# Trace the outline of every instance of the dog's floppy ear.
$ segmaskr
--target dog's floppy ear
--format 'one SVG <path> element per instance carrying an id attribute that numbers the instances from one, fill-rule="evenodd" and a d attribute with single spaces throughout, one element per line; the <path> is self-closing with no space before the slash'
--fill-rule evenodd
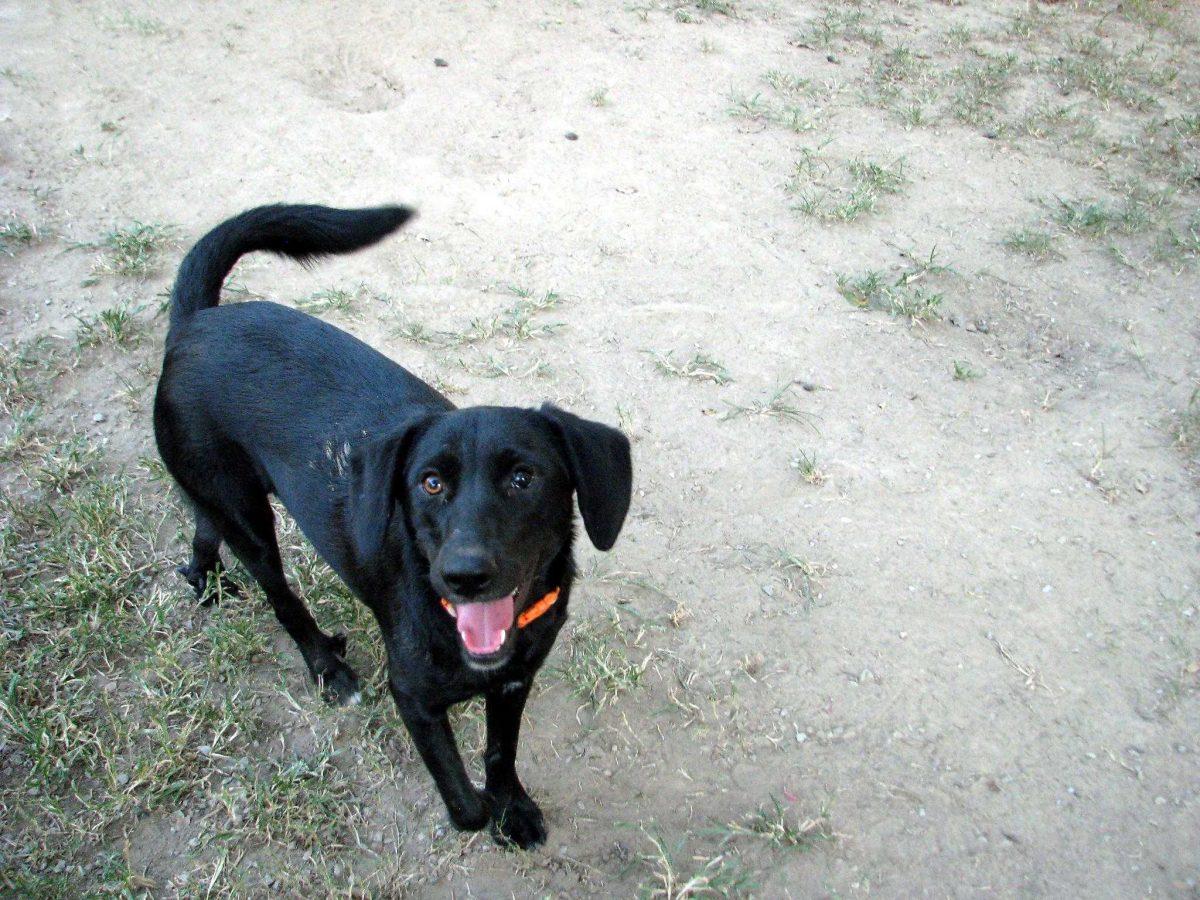
<path id="1" fill-rule="evenodd" d="M 353 453 L 350 460 L 350 480 L 347 513 L 347 521 L 354 550 L 360 560 L 369 560 L 381 552 L 396 502 L 396 482 L 413 441 L 428 423 L 429 418 L 422 418 L 405 424 L 389 432 L 385 432 L 361 445 Z"/>
<path id="2" fill-rule="evenodd" d="M 600 550 L 607 551 L 615 544 L 630 505 L 632 484 L 632 466 L 629 440 L 619 431 L 611 427 L 581 418 L 549 404 L 544 404 L 539 411 L 548 420 L 561 439 L 569 472 L 573 481 L 586 531 L 593 544 Z"/>

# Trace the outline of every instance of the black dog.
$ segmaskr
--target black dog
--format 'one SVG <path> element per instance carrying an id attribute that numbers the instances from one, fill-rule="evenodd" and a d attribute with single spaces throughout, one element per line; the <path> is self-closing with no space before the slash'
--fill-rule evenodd
<path id="1" fill-rule="evenodd" d="M 345 635 L 325 635 L 284 579 L 268 495 L 276 494 L 326 561 L 375 614 L 387 649 L 389 688 L 457 828 L 476 831 L 491 822 L 496 839 L 526 847 L 545 840 L 544 817 L 515 774 L 515 758 L 522 713 L 532 683 L 565 620 L 573 572 L 573 492 L 589 538 L 602 551 L 614 545 L 629 507 L 632 477 L 629 441 L 618 431 L 545 404 L 539 410 L 499 407 L 457 408 L 422 381 L 349 334 L 291 308 L 263 301 L 217 307 L 222 282 L 241 254 L 262 249 L 304 261 L 370 246 L 401 226 L 414 212 L 401 206 L 342 211 L 318 206 L 268 206 L 249 210 L 207 233 L 184 258 L 174 287 L 164 363 L 153 414 L 161 458 L 194 507 L 196 528 L 191 562 L 180 569 L 202 599 L 219 571 L 219 545 L 224 540 L 258 581 L 328 699 L 341 704 L 358 700 L 358 679 L 345 660 Z M 449 706 L 481 693 L 486 696 L 486 785 L 481 793 L 466 774 L 446 713 Z"/>

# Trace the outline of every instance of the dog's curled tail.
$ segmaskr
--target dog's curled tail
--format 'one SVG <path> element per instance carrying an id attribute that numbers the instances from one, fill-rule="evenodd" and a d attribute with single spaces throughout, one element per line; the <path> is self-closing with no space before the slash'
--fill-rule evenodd
<path id="1" fill-rule="evenodd" d="M 221 285 L 241 255 L 255 251 L 267 251 L 292 258 L 305 265 L 323 256 L 348 253 L 370 246 L 392 233 L 415 215 L 415 210 L 400 205 L 355 209 L 340 209 L 315 205 L 288 205 L 278 204 L 253 208 L 218 225 L 198 241 L 188 253 L 181 264 L 172 293 L 170 327 L 175 329 L 198 311 L 218 305 Z"/>

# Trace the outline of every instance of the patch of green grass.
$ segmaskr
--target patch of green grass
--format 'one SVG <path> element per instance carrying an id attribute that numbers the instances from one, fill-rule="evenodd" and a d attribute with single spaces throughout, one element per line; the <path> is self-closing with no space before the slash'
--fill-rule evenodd
<path id="1" fill-rule="evenodd" d="M 539 297 L 521 290 L 511 290 L 519 299 L 510 309 L 498 316 L 486 319 L 474 319 L 466 330 L 452 337 L 452 342 L 458 344 L 473 344 L 499 337 L 506 337 L 514 341 L 522 341 L 549 336 L 564 326 L 562 322 L 544 322 L 534 319 L 537 315 L 558 306 L 562 299 L 556 292 L 549 291 Z"/>
<path id="2" fill-rule="evenodd" d="M 954 68 L 946 77 L 956 86 L 950 102 L 952 114 L 957 120 L 966 124 L 977 125 L 993 121 L 998 113 L 1002 99 L 1012 85 L 1017 56 L 1012 53 L 997 57 L 981 56 L 980 60 Z"/>
<path id="3" fill-rule="evenodd" d="M 554 371 L 552 366 L 540 357 L 531 358 L 521 354 L 517 360 L 494 354 L 489 354 L 481 358 L 473 360 L 459 359 L 458 363 L 465 372 L 476 377 L 490 378 L 527 377 L 547 378 L 552 376 Z"/>
<path id="4" fill-rule="evenodd" d="M 9 343 L 0 343 L 0 413 L 9 416 L 15 415 L 17 411 L 34 403 L 40 391 L 47 388 L 58 358 L 58 351 L 52 340 L 45 335 L 32 340 Z"/>
<path id="5" fill-rule="evenodd" d="M 1200 137 L 1200 113 L 1195 114 L 1181 114 L 1171 119 L 1168 124 L 1172 131 L 1179 136 L 1195 138 Z"/>
<path id="6" fill-rule="evenodd" d="M 411 343 L 424 346 L 435 345 L 446 341 L 446 334 L 431 329 L 423 323 L 414 320 L 404 319 L 389 332 L 392 336 Z"/>
<path id="7" fill-rule="evenodd" d="M 820 14 L 807 25 L 791 42 L 796 45 L 823 48 L 829 47 L 837 40 L 858 41 L 874 46 L 882 43 L 883 37 L 878 28 L 872 27 L 867 23 L 866 10 L 857 5 L 838 3 L 824 7 Z"/>
<path id="8" fill-rule="evenodd" d="M 969 381 L 978 379 L 982 377 L 982 373 L 972 367 L 967 361 L 961 360 L 953 360 L 953 376 L 956 381 Z"/>
<path id="9" fill-rule="evenodd" d="M 577 696 L 598 710 L 613 702 L 616 698 L 641 686 L 645 671 L 652 657 L 649 653 L 639 663 L 630 654 L 630 646 L 615 614 L 610 619 L 596 618 L 586 619 L 575 625 L 569 637 L 567 661 L 556 671 Z"/>
<path id="10" fill-rule="evenodd" d="M 693 0 L 692 5 L 698 10 L 702 12 L 719 14 L 728 17 L 736 17 L 737 12 L 735 4 L 729 0 Z"/>
<path id="11" fill-rule="evenodd" d="M 760 416 L 798 422 L 816 430 L 814 423 L 815 416 L 800 409 L 791 403 L 789 398 L 795 385 L 793 380 L 781 385 L 765 398 L 753 400 L 746 404 L 736 404 L 726 401 L 727 410 L 719 417 L 722 422 L 746 416 Z"/>
<path id="12" fill-rule="evenodd" d="M 1131 234 L 1145 230 L 1159 214 L 1166 202 L 1165 196 L 1130 192 L 1119 205 L 1103 200 L 1086 198 L 1074 200 L 1059 198 L 1058 205 L 1053 214 L 1054 221 L 1064 229 L 1073 234 L 1097 238 L 1104 237 L 1110 233 Z"/>
<path id="13" fill-rule="evenodd" d="M 791 459 L 790 466 L 797 471 L 802 479 L 806 482 L 813 485 L 822 485 L 826 478 L 824 471 L 820 468 L 816 453 L 801 450 Z"/>
<path id="14" fill-rule="evenodd" d="M 297 308 L 314 315 L 322 315 L 332 313 L 337 313 L 345 315 L 354 315 L 358 302 L 367 292 L 365 285 L 358 285 L 354 289 L 336 288 L 324 288 L 294 302 Z"/>
<path id="15" fill-rule="evenodd" d="M 762 839 L 776 849 L 808 850 L 820 843 L 832 841 L 834 837 L 827 811 L 822 810 L 817 817 L 800 819 L 790 813 L 781 801 L 772 797 L 769 802 L 740 821 L 729 823 L 725 830 L 729 836 L 747 835 Z"/>
<path id="16" fill-rule="evenodd" d="M 953 25 L 943 35 L 943 42 L 948 46 L 955 49 L 963 49 L 970 45 L 973 38 L 971 30 L 967 26 L 961 25 Z"/>
<path id="17" fill-rule="evenodd" d="M 92 317 L 76 317 L 79 325 L 76 337 L 77 346 L 81 349 L 104 345 L 119 347 L 135 346 L 140 340 L 144 329 L 138 315 L 145 309 L 144 305 L 132 306 L 125 300 L 114 306 L 103 310 Z"/>
<path id="18" fill-rule="evenodd" d="M 916 51 L 904 44 L 900 44 L 886 49 L 874 57 L 871 65 L 870 76 L 877 87 L 886 92 L 889 87 L 912 82 L 928 77 L 931 73 L 931 68 L 927 60 L 918 55 Z"/>
<path id="19" fill-rule="evenodd" d="M 1200 212 L 1196 212 L 1189 220 L 1178 227 L 1169 226 L 1164 233 L 1159 252 L 1160 256 L 1173 263 L 1179 269 L 1181 263 L 1193 263 L 1200 259 Z"/>
<path id="20" fill-rule="evenodd" d="M 1041 139 L 1062 133 L 1064 129 L 1077 120 L 1074 111 L 1067 105 L 1042 102 L 1021 118 L 1016 125 L 1018 131 L 1028 136 Z"/>
<path id="21" fill-rule="evenodd" d="M 883 196 L 899 194 L 908 182 L 902 158 L 881 162 L 862 157 L 855 158 L 846 165 L 844 178 L 834 179 L 827 167 L 825 175 L 818 174 L 811 157 L 806 157 L 797 165 L 796 172 L 785 186 L 788 191 L 798 196 L 797 210 L 807 215 L 826 221 L 848 222 L 876 211 Z"/>
<path id="22" fill-rule="evenodd" d="M 775 69 L 765 72 L 761 79 L 773 90 L 780 95 L 796 97 L 806 96 L 812 89 L 812 80 L 794 74 Z"/>
<path id="23" fill-rule="evenodd" d="M 164 22 L 153 17 L 136 15 L 127 10 L 118 17 L 108 17 L 103 21 L 107 28 L 116 31 L 130 31 L 143 36 L 164 36 L 168 30 Z"/>
<path id="24" fill-rule="evenodd" d="M 324 850 L 352 845 L 354 823 L 361 815 L 349 778 L 334 763 L 335 753 L 329 746 L 310 753 L 272 761 L 263 770 L 239 773 L 230 785 L 221 792 L 218 799 L 231 826 L 248 829 L 263 843 L 302 848 L 320 848 Z"/>
<path id="25" fill-rule="evenodd" d="M 82 476 L 94 471 L 100 454 L 97 448 L 89 444 L 85 436 L 77 435 L 52 447 L 42 459 L 33 475 L 33 479 L 38 486 L 56 493 L 64 493 Z"/>
<path id="26" fill-rule="evenodd" d="M 727 384 L 733 380 L 724 365 L 706 353 L 698 351 L 684 361 L 676 361 L 673 354 L 652 352 L 650 354 L 658 371 L 666 375 L 701 382 L 710 382 L 719 385 Z"/>
<path id="27" fill-rule="evenodd" d="M 837 289 L 850 303 L 860 308 L 882 310 L 916 323 L 940 318 L 940 306 L 944 299 L 942 294 L 925 288 L 919 282 L 928 278 L 953 273 L 952 266 L 938 262 L 935 247 L 927 258 L 916 260 L 893 280 L 882 271 L 872 270 L 857 276 L 837 274 Z"/>
<path id="28" fill-rule="evenodd" d="M 796 102 L 802 97 L 811 96 L 815 89 L 811 81 L 780 70 L 770 70 L 762 75 L 762 80 L 769 88 L 775 98 L 766 98 L 760 91 L 753 94 L 734 92 L 729 95 L 730 106 L 728 111 L 731 116 L 778 126 L 797 133 L 809 131 L 817 127 L 813 105 Z"/>
<path id="29" fill-rule="evenodd" d="M 734 92 L 730 94 L 729 99 L 731 105 L 728 112 L 731 116 L 750 120 L 771 121 L 774 115 L 774 107 L 758 92 L 751 95 Z"/>
<path id="30" fill-rule="evenodd" d="M 1144 47 L 1128 52 L 1105 46 L 1098 37 L 1089 36 L 1081 40 L 1070 38 L 1065 52 L 1045 62 L 1035 65 L 1035 70 L 1044 72 L 1058 90 L 1065 94 L 1076 89 L 1086 91 L 1104 102 L 1115 101 L 1133 109 L 1146 110 L 1158 105 L 1157 99 L 1145 89 L 1144 85 L 1153 79 L 1152 71 L 1141 68 L 1140 58 L 1144 53 Z"/>
<path id="31" fill-rule="evenodd" d="M 94 267 L 96 274 L 115 275 L 129 277 L 144 277 L 153 272 L 160 252 L 172 243 L 173 228 L 163 225 L 135 222 L 126 227 L 115 229 L 104 236 L 97 245 L 102 252 Z"/>
<path id="32" fill-rule="evenodd" d="M 1184 409 L 1173 416 L 1172 427 L 1177 445 L 1186 453 L 1200 460 L 1200 386 L 1197 386 L 1192 392 Z"/>
<path id="33" fill-rule="evenodd" d="M 641 886 L 639 895 L 650 900 L 687 900 L 700 897 L 733 897 L 750 895 L 756 886 L 736 855 L 727 850 L 711 856 L 686 852 L 687 836 L 670 841 L 658 831 L 643 829 L 643 833 L 653 849 L 641 856 L 644 865 L 649 868 L 650 882 Z"/>
<path id="34" fill-rule="evenodd" d="M 45 446 L 45 435 L 41 426 L 42 408 L 37 405 L 27 408 L 22 408 L 12 414 L 6 430 L 0 433 L 0 462 L 11 462 L 24 459 L 34 455 Z"/>
<path id="35" fill-rule="evenodd" d="M 1036 11 L 1029 13 L 1015 16 L 1011 19 L 1007 30 L 1009 34 L 1015 37 L 1024 38 L 1030 36 L 1036 29 L 1038 22 Z"/>
<path id="36" fill-rule="evenodd" d="M 589 96 L 588 101 L 593 107 L 602 108 L 610 105 L 609 94 L 609 89 L 606 87 L 601 87 L 594 90 Z"/>
<path id="37" fill-rule="evenodd" d="M 1003 245 L 1011 251 L 1021 253 L 1039 259 L 1045 259 L 1058 255 L 1054 245 L 1055 237 L 1054 233 L 1049 231 L 1032 227 L 1025 227 L 1008 233 L 1003 240 Z"/>
<path id="38" fill-rule="evenodd" d="M 0 251 L 9 255 L 13 255 L 18 247 L 27 247 L 40 238 L 40 234 L 35 226 L 13 216 L 0 224 Z"/>

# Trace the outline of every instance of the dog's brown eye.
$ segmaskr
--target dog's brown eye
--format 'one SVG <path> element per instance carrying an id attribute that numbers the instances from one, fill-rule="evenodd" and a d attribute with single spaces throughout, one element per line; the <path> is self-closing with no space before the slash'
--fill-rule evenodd
<path id="1" fill-rule="evenodd" d="M 444 488 L 444 483 L 440 477 L 433 474 L 424 477 L 421 483 L 423 490 L 429 495 L 434 496 L 443 492 Z"/>
<path id="2" fill-rule="evenodd" d="M 518 469 L 513 473 L 511 481 L 513 487 L 522 490 L 527 489 L 533 481 L 533 473 L 527 469 Z"/>

